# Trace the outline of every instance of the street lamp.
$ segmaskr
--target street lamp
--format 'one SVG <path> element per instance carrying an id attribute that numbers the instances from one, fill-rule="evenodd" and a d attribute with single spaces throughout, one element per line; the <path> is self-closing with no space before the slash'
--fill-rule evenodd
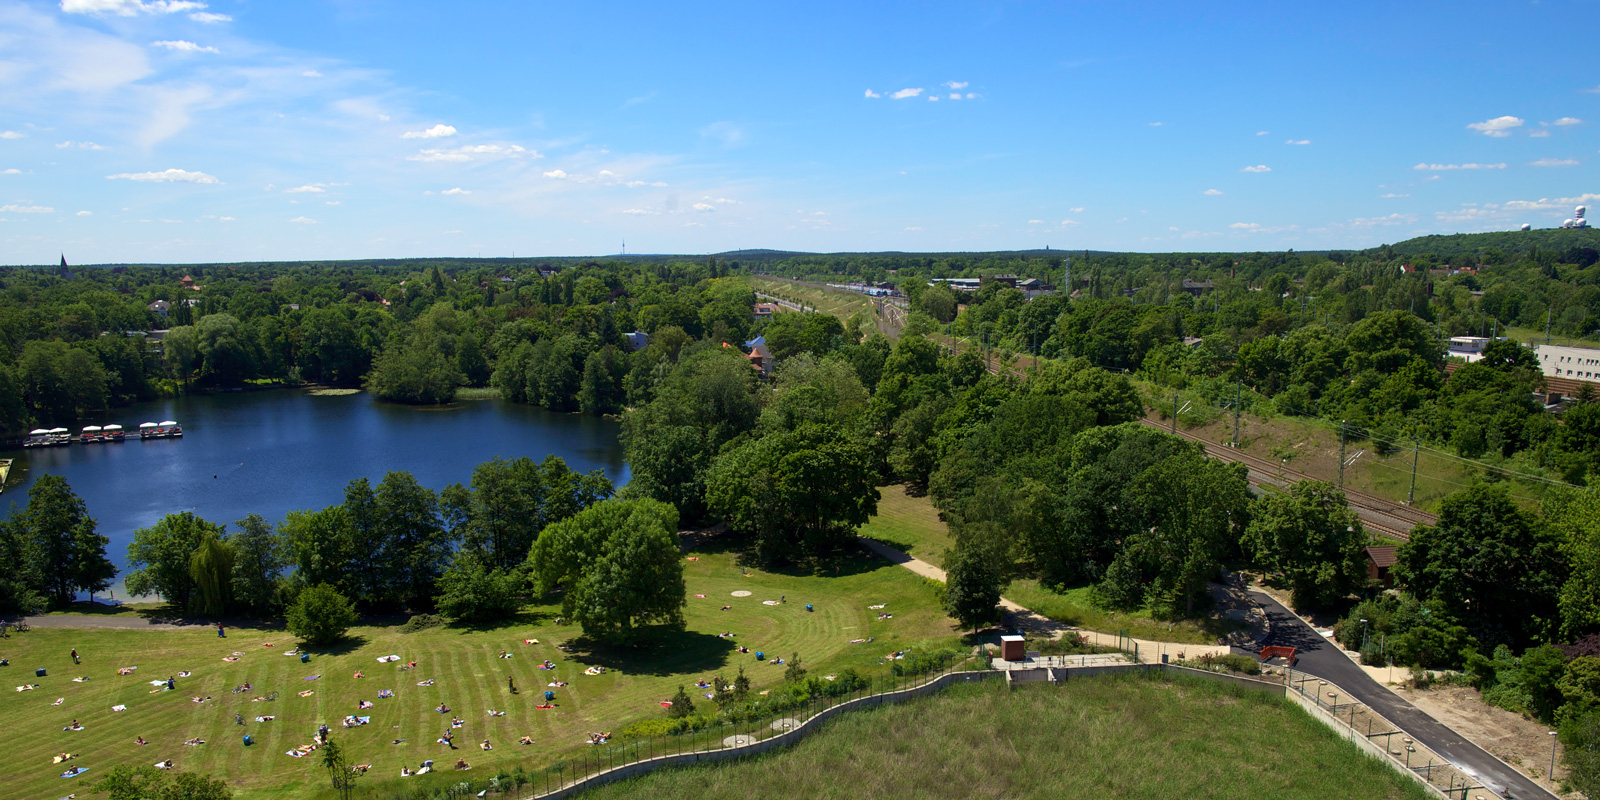
<path id="1" fill-rule="evenodd" d="M 1368 640 L 1367 638 L 1368 620 L 1363 618 L 1364 619 L 1359 619 L 1363 626 L 1363 636 L 1361 649 L 1364 650 Z"/>
<path id="2" fill-rule="evenodd" d="M 1554 776 L 1556 753 L 1557 735 L 1557 731 L 1548 731 L 1550 738 L 1551 736 L 1552 748 L 1551 761 L 1548 776 L 1552 783 L 1554 782 Z"/>

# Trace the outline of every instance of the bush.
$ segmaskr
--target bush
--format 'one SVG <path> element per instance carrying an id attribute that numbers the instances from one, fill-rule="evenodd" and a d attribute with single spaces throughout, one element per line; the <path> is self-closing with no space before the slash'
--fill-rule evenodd
<path id="1" fill-rule="evenodd" d="M 1223 655 L 1216 659 L 1216 663 L 1232 671 L 1252 675 L 1258 675 L 1261 671 L 1260 661 L 1250 656 L 1231 653 Z"/>
<path id="2" fill-rule="evenodd" d="M 445 623 L 442 617 L 430 614 L 420 614 L 412 616 L 398 628 L 399 633 L 406 634 L 413 633 L 441 626 Z"/>
<path id="3" fill-rule="evenodd" d="M 921 674 L 941 670 L 955 661 L 959 654 L 952 650 L 945 649 L 922 653 L 908 653 L 901 658 L 891 662 L 892 673 L 897 676 Z"/>
<path id="4" fill-rule="evenodd" d="M 325 644 L 340 639 L 357 620 L 357 615 L 350 600 L 328 585 L 320 584 L 302 591 L 287 612 L 286 621 L 288 630 L 310 644 Z"/>

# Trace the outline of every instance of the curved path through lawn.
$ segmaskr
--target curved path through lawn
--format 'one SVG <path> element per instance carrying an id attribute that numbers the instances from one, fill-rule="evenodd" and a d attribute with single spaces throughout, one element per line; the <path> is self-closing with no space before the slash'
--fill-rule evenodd
<path id="1" fill-rule="evenodd" d="M 1153 663 L 1159 661 L 1161 652 L 1180 651 L 1186 658 L 1197 658 L 1203 654 L 1222 655 L 1232 651 L 1227 645 L 1214 646 L 1122 638 L 1099 632 L 1081 629 L 1050 619 L 1002 596 L 999 606 L 1004 610 L 1007 622 L 1013 627 L 1057 638 L 1070 631 L 1082 635 L 1092 644 L 1110 647 L 1124 647 L 1130 642 L 1137 645 L 1141 663 Z M 944 570 L 873 539 L 858 537 L 858 542 L 868 550 L 921 576 L 942 582 L 947 581 Z"/>

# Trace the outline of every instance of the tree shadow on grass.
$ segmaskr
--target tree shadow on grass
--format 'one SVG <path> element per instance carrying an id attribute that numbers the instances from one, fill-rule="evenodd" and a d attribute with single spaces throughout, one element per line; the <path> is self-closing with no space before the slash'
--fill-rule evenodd
<path id="1" fill-rule="evenodd" d="M 297 648 L 303 653 L 307 653 L 315 657 L 320 656 L 329 657 L 347 655 L 368 644 L 367 637 L 358 635 L 344 637 L 338 641 L 317 645 L 301 642 Z"/>
<path id="2" fill-rule="evenodd" d="M 558 616 L 556 613 L 543 611 L 521 610 L 507 617 L 492 620 L 474 621 L 452 621 L 448 627 L 462 635 L 498 631 L 510 631 L 537 627 L 544 624 Z"/>
<path id="3" fill-rule="evenodd" d="M 651 626 L 642 631 L 631 645 L 615 645 L 597 641 L 587 636 L 580 636 L 565 643 L 571 649 L 568 660 L 589 666 L 601 666 L 637 675 L 665 676 L 714 670 L 723 667 L 736 645 L 732 639 L 722 638 L 713 634 Z"/>
<path id="4" fill-rule="evenodd" d="M 894 565 L 883 558 L 852 543 L 832 554 L 813 561 L 759 567 L 770 574 L 792 577 L 846 577 L 869 574 Z"/>

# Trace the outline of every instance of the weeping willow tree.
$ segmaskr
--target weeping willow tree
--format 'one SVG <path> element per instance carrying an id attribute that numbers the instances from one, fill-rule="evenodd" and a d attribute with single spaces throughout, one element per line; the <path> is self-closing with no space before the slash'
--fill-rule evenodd
<path id="1" fill-rule="evenodd" d="M 225 613 L 231 592 L 231 577 L 236 554 L 232 545 L 214 534 L 208 534 L 189 558 L 189 572 L 197 590 L 191 598 L 192 609 L 206 616 L 220 616 Z"/>

